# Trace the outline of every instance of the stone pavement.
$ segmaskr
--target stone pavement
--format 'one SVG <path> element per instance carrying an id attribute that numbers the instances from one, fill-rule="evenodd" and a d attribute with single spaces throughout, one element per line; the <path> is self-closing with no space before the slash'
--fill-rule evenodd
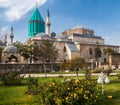
<path id="1" fill-rule="evenodd" d="M 47 77 L 54 77 L 67 76 L 76 76 L 76 74 L 46 74 Z M 45 76 L 44 72 L 43 74 L 30 74 L 31 77 L 45 77 Z M 97 76 L 101 73 L 93 73 L 90 75 Z M 110 73 L 110 75 L 116 75 L 118 73 Z M 27 74 L 26 73 L 25 78 L 28 78 L 29 76 L 29 74 Z M 86 74 L 78 74 L 78 76 L 84 76 Z"/>

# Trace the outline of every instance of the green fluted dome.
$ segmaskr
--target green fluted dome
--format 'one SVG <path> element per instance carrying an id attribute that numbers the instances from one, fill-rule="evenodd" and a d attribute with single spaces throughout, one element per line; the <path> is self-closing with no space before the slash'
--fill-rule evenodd
<path id="1" fill-rule="evenodd" d="M 36 35 L 37 34 L 42 32 L 45 33 L 45 23 L 41 15 L 40 14 L 39 10 L 38 9 L 37 7 L 34 12 L 28 22 L 28 36 L 31 37 Z"/>

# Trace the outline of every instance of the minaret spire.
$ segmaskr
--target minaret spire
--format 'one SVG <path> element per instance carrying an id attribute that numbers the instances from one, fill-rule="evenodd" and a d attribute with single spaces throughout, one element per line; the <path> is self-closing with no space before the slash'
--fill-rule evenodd
<path id="1" fill-rule="evenodd" d="M 7 46 L 7 34 L 5 34 L 4 41 L 5 46 Z"/>
<path id="2" fill-rule="evenodd" d="M 13 44 L 13 40 L 14 36 L 13 31 L 13 27 L 11 27 L 10 36 L 10 43 Z"/>
<path id="3" fill-rule="evenodd" d="M 47 9 L 47 17 L 49 17 L 50 19 L 49 9 Z"/>
<path id="4" fill-rule="evenodd" d="M 47 9 L 47 13 L 46 20 L 46 35 L 47 33 L 50 37 L 50 24 L 51 26 L 50 20 L 50 16 L 49 9 Z"/>

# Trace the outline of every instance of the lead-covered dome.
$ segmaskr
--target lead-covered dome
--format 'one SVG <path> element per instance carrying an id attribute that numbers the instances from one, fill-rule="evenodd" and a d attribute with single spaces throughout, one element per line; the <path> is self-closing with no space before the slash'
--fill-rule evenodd
<path id="1" fill-rule="evenodd" d="M 49 37 L 49 35 L 45 33 L 39 33 L 34 37 Z"/>
<path id="2" fill-rule="evenodd" d="M 8 46 L 4 48 L 2 52 L 5 53 L 18 53 L 18 51 L 17 47 L 13 46 Z"/>
<path id="3" fill-rule="evenodd" d="M 0 46 L 3 46 L 4 44 L 5 43 L 0 40 Z"/>

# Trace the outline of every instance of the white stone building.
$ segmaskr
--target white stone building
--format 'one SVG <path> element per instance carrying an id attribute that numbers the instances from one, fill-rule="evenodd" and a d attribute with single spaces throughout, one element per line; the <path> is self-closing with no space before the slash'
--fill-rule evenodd
<path id="1" fill-rule="evenodd" d="M 59 62 L 73 59 L 77 57 L 84 58 L 86 62 L 96 63 L 95 62 L 95 54 L 94 50 L 96 47 L 97 46 L 101 49 L 102 53 L 102 57 L 99 60 L 101 64 L 109 63 L 108 62 L 108 54 L 106 55 L 103 54 L 103 50 L 109 48 L 113 50 L 118 53 L 119 51 L 119 46 L 111 45 L 106 45 L 105 42 L 104 38 L 103 38 L 100 36 L 98 36 L 94 35 L 94 31 L 86 28 L 80 27 L 77 26 L 77 27 L 72 28 L 60 33 L 60 34 L 51 33 L 50 30 L 50 24 L 51 26 L 49 10 L 47 10 L 47 14 L 46 21 L 45 23 L 42 17 L 39 12 L 38 8 L 36 8 L 34 12 L 28 22 L 28 30 L 29 42 L 30 42 L 37 45 L 40 41 L 48 39 L 54 42 L 54 44 L 58 50 L 59 55 L 57 59 L 57 62 Z M 14 37 L 11 33 L 10 38 L 11 36 L 11 43 L 13 43 L 13 37 Z M 45 29 L 45 24 L 46 26 L 46 32 Z M 21 62 L 24 62 L 22 59 Z M 25 42 L 28 43 L 28 41 Z M 11 32 L 13 31 L 12 29 Z"/>

